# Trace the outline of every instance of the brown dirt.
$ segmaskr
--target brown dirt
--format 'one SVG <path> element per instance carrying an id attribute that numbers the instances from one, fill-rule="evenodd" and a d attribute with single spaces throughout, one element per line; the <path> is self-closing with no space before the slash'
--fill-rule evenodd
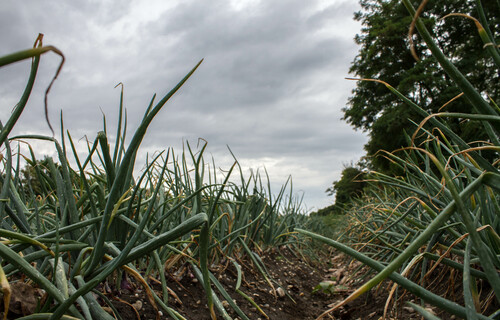
<path id="1" fill-rule="evenodd" d="M 339 253 L 321 257 L 319 261 L 314 262 L 297 255 L 287 248 L 279 248 L 263 254 L 262 259 L 274 282 L 273 289 L 250 261 L 239 261 L 243 272 L 243 279 L 240 290 L 255 301 L 261 308 L 265 315 L 235 291 L 237 272 L 232 263 L 226 262 L 212 268 L 212 272 L 237 304 L 250 319 L 270 319 L 274 320 L 299 319 L 315 319 L 331 307 L 344 299 L 358 287 L 363 280 L 362 276 L 368 271 L 359 264 Z M 167 283 L 172 292 L 169 296 L 169 305 L 187 319 L 192 320 L 211 319 L 206 303 L 206 298 L 202 286 L 193 275 L 192 269 L 186 265 L 178 272 L 167 276 Z M 130 279 L 131 290 L 123 290 L 119 292 L 110 285 L 99 288 L 110 300 L 124 320 L 135 319 L 172 319 L 164 313 L 159 315 L 151 305 L 143 288 Z M 324 319 L 382 319 L 383 312 L 392 283 L 384 282 L 381 286 L 369 293 L 325 316 Z M 416 300 L 410 295 L 404 295 L 400 295 L 392 299 L 387 319 L 422 319 L 410 308 L 406 307 L 401 301 Z M 444 270 L 437 270 L 436 276 L 443 280 L 440 287 L 436 286 L 437 290 L 449 298 L 455 294 L 461 295 L 461 289 L 458 285 L 452 293 L 449 288 L 451 276 Z M 17 302 L 10 310 L 8 319 L 15 319 L 25 313 L 25 308 Z M 322 281 L 330 281 L 330 290 L 314 292 L 314 288 Z M 150 286 L 161 296 L 161 287 L 157 279 L 150 278 Z M 444 319 L 455 319 L 452 316 L 438 312 L 435 308 L 428 308 Z M 232 319 L 241 319 L 229 306 L 227 309 Z M 280 297 L 280 286 L 288 294 Z M 397 299 L 398 303 L 396 308 L 392 303 Z M 218 320 L 223 317 L 216 311 Z"/>
<path id="2" fill-rule="evenodd" d="M 353 292 L 358 275 L 366 272 L 358 262 L 354 262 L 342 255 L 338 255 L 333 258 L 323 256 L 320 261 L 313 262 L 306 258 L 298 256 L 286 247 L 265 253 L 262 259 L 272 278 L 277 282 L 272 284 L 277 292 L 280 285 L 289 294 L 282 297 L 273 291 L 264 278 L 249 261 L 240 262 L 243 268 L 243 280 L 240 290 L 253 299 L 266 315 L 262 314 L 250 303 L 234 290 L 237 279 L 237 272 L 232 264 L 222 265 L 211 270 L 249 319 L 266 319 L 279 320 L 298 319 L 311 320 L 316 318 Z M 180 281 L 176 282 L 172 276 L 168 280 L 168 285 L 177 295 L 180 301 L 171 302 L 179 313 L 187 319 L 192 320 L 211 320 L 206 303 L 206 298 L 202 286 L 193 275 L 192 271 L 186 268 Z M 324 319 L 380 319 L 382 315 L 387 296 L 385 289 L 378 294 L 365 295 L 325 317 Z M 142 320 L 155 319 L 155 314 L 150 304 L 146 302 L 144 294 L 138 296 L 121 294 L 120 298 L 132 304 L 139 300 L 143 301 L 143 308 L 138 312 Z M 132 307 L 118 302 L 114 304 L 124 319 L 139 319 Z M 333 289 L 331 293 L 319 291 L 313 292 L 315 287 L 321 282 L 326 280 L 332 281 Z M 414 312 L 405 309 L 400 312 L 401 319 L 421 319 Z M 232 319 L 241 319 L 231 308 L 227 309 Z M 161 288 L 153 282 L 153 288 L 159 292 Z M 171 319 L 163 314 L 160 319 Z M 222 319 L 221 315 L 217 313 L 218 319 Z"/>

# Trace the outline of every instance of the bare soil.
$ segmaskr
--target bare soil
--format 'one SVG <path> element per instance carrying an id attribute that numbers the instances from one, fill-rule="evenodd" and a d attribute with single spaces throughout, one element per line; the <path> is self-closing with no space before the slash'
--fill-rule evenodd
<path id="1" fill-rule="evenodd" d="M 272 288 L 251 261 L 240 261 L 243 271 L 243 280 L 240 290 L 252 299 L 261 308 L 262 312 L 234 290 L 237 280 L 237 271 L 231 263 L 220 265 L 211 269 L 231 297 L 248 317 L 249 319 L 294 320 L 300 319 L 307 320 L 317 319 L 320 315 L 348 296 L 359 285 L 357 280 L 367 270 L 361 264 L 342 255 L 324 256 L 315 261 L 307 257 L 299 255 L 290 249 L 282 247 L 263 254 L 262 259 L 274 282 Z M 206 303 L 206 299 L 202 284 L 197 281 L 188 266 L 181 277 L 169 276 L 168 285 L 176 294 L 179 300 L 173 298 L 171 303 L 181 315 L 190 320 L 211 320 Z M 388 292 L 383 290 L 375 294 L 365 295 L 324 317 L 324 319 L 381 319 Z M 143 320 L 156 319 L 155 313 L 143 293 L 123 294 L 119 297 L 129 303 L 113 302 L 124 319 L 138 319 L 138 313 Z M 415 312 L 405 309 L 400 311 L 401 319 L 421 319 Z M 313 289 L 323 281 L 331 281 L 332 287 L 330 291 L 317 290 Z M 136 313 L 131 305 L 141 299 L 143 307 Z M 228 312 L 232 319 L 242 319 L 228 306 Z M 161 292 L 160 287 L 155 281 L 151 284 L 156 291 Z M 162 315 L 159 319 L 171 319 L 167 316 Z M 216 312 L 218 319 L 222 319 L 221 315 Z"/>
<path id="2" fill-rule="evenodd" d="M 274 320 L 299 319 L 307 320 L 316 318 L 344 299 L 365 281 L 363 277 L 368 270 L 342 254 L 332 253 L 315 260 L 299 255 L 286 247 L 269 251 L 262 255 L 262 259 L 273 280 L 272 288 L 251 261 L 239 261 L 243 274 L 240 290 L 254 301 L 261 311 L 235 290 L 237 279 L 237 272 L 233 264 L 226 261 L 216 266 L 212 266 L 211 270 L 235 302 L 250 319 L 270 319 Z M 211 319 L 206 303 L 205 292 L 201 283 L 195 278 L 189 265 L 185 265 L 171 274 L 166 273 L 168 286 L 171 290 L 169 297 L 169 305 L 187 319 L 192 320 Z M 127 283 L 128 289 L 116 289 L 109 283 L 100 286 L 99 290 L 107 297 L 124 320 L 133 319 L 147 320 L 152 319 L 172 319 L 164 313 L 156 311 L 150 302 L 143 287 L 131 279 Z M 346 305 L 324 316 L 324 319 L 382 319 L 392 282 L 385 282 L 376 289 Z M 20 300 L 11 305 L 8 319 L 15 319 L 29 313 L 33 308 L 32 301 L 37 301 L 31 296 L 39 294 L 39 289 L 24 286 L 14 287 L 13 296 Z M 422 319 L 410 308 L 405 306 L 404 301 L 410 300 L 419 302 L 413 296 L 399 292 L 400 296 L 394 296 L 389 305 L 386 319 Z M 458 284 L 450 291 L 450 282 L 457 277 L 437 268 L 434 279 L 441 279 L 439 285 L 433 284 L 437 291 L 450 299 L 455 295 L 461 296 L 461 288 Z M 160 280 L 149 277 L 149 285 L 161 296 Z M 453 316 L 440 312 L 434 308 L 425 306 L 443 319 L 454 319 Z M 227 309 L 232 319 L 242 319 L 228 306 Z M 322 281 L 329 285 L 322 290 L 314 290 Z M 492 302 L 490 308 L 493 310 L 499 306 Z M 217 319 L 223 319 L 221 315 L 216 311 Z M 109 306 L 104 306 L 107 311 L 113 313 Z M 227 301 L 221 302 L 227 306 Z M 394 301 L 398 302 L 394 308 Z"/>

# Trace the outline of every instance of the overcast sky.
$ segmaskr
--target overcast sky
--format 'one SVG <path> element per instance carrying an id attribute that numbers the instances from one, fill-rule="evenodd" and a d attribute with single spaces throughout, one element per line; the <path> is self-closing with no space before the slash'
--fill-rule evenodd
<path id="1" fill-rule="evenodd" d="M 341 120 L 343 109 L 355 83 L 344 79 L 358 49 L 353 40 L 361 26 L 351 18 L 359 6 L 356 0 L 287 0 L 265 1 L 254 0 L 116 1 L 34 1 L 3 0 L 0 9 L 0 56 L 31 47 L 38 33 L 44 33 L 44 45 L 54 45 L 65 54 L 66 63 L 49 96 L 50 119 L 56 131 L 60 131 L 59 118 L 62 109 L 65 126 L 76 140 L 86 136 L 92 141 L 102 126 L 102 113 L 106 114 L 109 134 L 114 138 L 120 90 L 113 87 L 121 81 L 124 85 L 124 95 L 129 121 L 129 138 L 137 126 L 153 94 L 163 97 L 201 58 L 205 59 L 201 66 L 154 120 L 140 149 L 142 160 L 145 154 L 171 147 L 180 154 L 183 141 L 188 141 L 194 146 L 200 137 L 208 142 L 207 157 L 213 156 L 217 165 L 225 169 L 232 165 L 228 145 L 246 170 L 267 168 L 275 193 L 291 174 L 295 192 L 305 193 L 304 202 L 308 209 L 323 208 L 334 201 L 323 192 L 339 177 L 344 164 L 357 161 L 362 155 L 366 137 Z M 61 59 L 53 53 L 43 55 L 34 92 L 13 134 L 33 133 L 51 135 L 43 114 L 43 94 Z M 0 69 L 0 104 L 3 111 L 0 121 L 5 122 L 24 89 L 29 72 L 30 62 L 26 61 Z M 39 145 L 39 153 L 54 154 L 53 145 Z"/>

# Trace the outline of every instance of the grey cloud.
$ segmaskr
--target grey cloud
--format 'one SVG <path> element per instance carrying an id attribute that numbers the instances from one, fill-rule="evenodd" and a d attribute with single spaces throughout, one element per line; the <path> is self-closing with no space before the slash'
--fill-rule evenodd
<path id="1" fill-rule="evenodd" d="M 45 44 L 54 44 L 66 54 L 67 62 L 49 97 L 52 124 L 59 123 L 59 111 L 63 109 L 66 126 L 77 140 L 86 135 L 92 140 L 102 127 L 102 110 L 106 115 L 110 136 L 115 134 L 120 89 L 112 89 L 121 80 L 125 85 L 125 104 L 128 116 L 129 136 L 139 122 L 153 94 L 158 92 L 157 101 L 165 94 L 203 57 L 204 62 L 193 76 L 169 102 L 153 122 L 141 147 L 149 152 L 154 149 L 181 148 L 183 140 L 195 144 L 199 137 L 205 138 L 216 161 L 231 162 L 227 144 L 243 162 L 258 166 L 267 165 L 271 176 L 283 183 L 288 174 L 298 174 L 293 187 L 306 192 L 305 200 L 309 207 L 320 207 L 329 203 L 324 191 L 339 174 L 343 164 L 360 157 L 365 138 L 362 134 L 353 132 L 348 125 L 340 121 L 341 111 L 354 84 L 344 79 L 357 49 L 352 39 L 356 30 L 342 29 L 347 25 L 352 28 L 352 14 L 359 8 L 351 1 L 337 1 L 319 10 L 315 1 L 261 1 L 240 11 L 233 10 L 227 1 L 181 1 L 167 8 L 147 1 L 137 13 L 137 2 L 96 1 L 86 2 L 26 1 L 20 6 L 17 1 L 8 0 L 0 9 L 0 28 L 9 32 L 2 35 L 2 54 L 30 47 L 39 31 L 45 32 Z M 43 92 L 58 63 L 58 56 L 44 56 L 39 74 L 40 78 L 29 104 L 30 112 L 23 115 L 17 133 L 28 129 L 49 134 L 43 120 Z M 0 102 L 5 110 L 11 108 L 22 91 L 25 79 L 20 73 L 30 69 L 28 63 L 0 69 Z"/>

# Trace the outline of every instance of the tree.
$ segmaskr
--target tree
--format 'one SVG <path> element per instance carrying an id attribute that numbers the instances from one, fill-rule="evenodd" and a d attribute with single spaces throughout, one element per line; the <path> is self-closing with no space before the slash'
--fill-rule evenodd
<path id="1" fill-rule="evenodd" d="M 51 180 L 50 175 L 50 171 L 48 168 L 48 163 L 46 159 L 42 160 L 36 160 L 35 162 L 29 161 L 21 171 L 21 183 L 23 187 L 25 195 L 28 196 L 31 190 L 35 196 L 43 195 L 47 193 L 45 185 Z"/>
<path id="2" fill-rule="evenodd" d="M 400 0 L 360 0 L 362 10 L 356 13 L 354 19 L 363 23 L 361 33 L 356 36 L 355 40 L 361 47 L 350 68 L 350 73 L 360 78 L 372 78 L 386 81 L 429 112 L 437 112 L 442 106 L 460 93 L 458 89 L 449 78 L 416 35 L 413 37 L 416 51 L 421 61 L 416 61 L 412 56 L 409 49 L 408 30 L 412 19 Z M 480 0 L 430 0 L 421 16 L 429 29 L 434 30 L 437 41 L 444 53 L 450 57 L 457 67 L 479 91 L 486 93 L 495 100 L 499 97 L 500 89 L 498 71 L 484 48 L 473 21 L 460 17 L 449 17 L 443 20 L 438 19 L 450 13 L 464 13 L 477 17 L 475 2 Z M 368 156 L 374 156 L 380 149 L 391 151 L 407 145 L 403 132 L 411 135 L 416 128 L 410 120 L 419 123 L 422 119 L 414 114 L 395 96 L 383 86 L 374 82 L 361 81 L 353 91 L 347 106 L 343 108 L 344 119 L 355 128 L 369 132 L 369 142 L 364 146 Z M 478 124 L 472 121 L 462 122 L 458 119 L 448 120 L 453 129 L 467 141 L 486 139 L 486 135 L 480 130 L 475 130 Z M 446 111 L 471 113 L 470 105 L 462 99 L 457 99 L 446 107 Z M 372 165 L 378 171 L 391 172 L 390 163 L 382 157 L 372 158 Z M 500 15 L 491 15 L 487 17 L 491 31 L 495 30 L 495 38 L 500 34 Z M 482 1 L 486 12 L 498 12 L 497 4 L 492 1 Z M 413 1 L 416 7 L 421 1 Z"/>
<path id="3" fill-rule="evenodd" d="M 51 168 L 52 164 L 55 171 L 56 169 L 58 173 L 62 178 L 62 168 L 61 164 L 53 162 L 52 158 L 46 157 L 42 160 L 28 160 L 24 168 L 20 169 L 20 182 L 21 186 L 20 189 L 23 189 L 25 196 L 29 198 L 32 192 L 34 196 L 46 196 L 50 192 L 47 190 L 57 190 L 55 173 Z M 78 185 L 78 175 L 72 170 L 70 170 L 70 176 L 72 183 Z"/>
<path id="4" fill-rule="evenodd" d="M 331 196 L 335 194 L 335 203 L 333 209 L 333 213 L 340 213 L 350 202 L 353 198 L 361 195 L 363 191 L 366 186 L 366 182 L 363 180 L 366 174 L 360 166 L 356 166 L 352 164 L 349 166 L 344 166 L 344 169 L 342 171 L 340 180 L 334 181 L 331 187 L 326 190 L 326 193 Z"/>

